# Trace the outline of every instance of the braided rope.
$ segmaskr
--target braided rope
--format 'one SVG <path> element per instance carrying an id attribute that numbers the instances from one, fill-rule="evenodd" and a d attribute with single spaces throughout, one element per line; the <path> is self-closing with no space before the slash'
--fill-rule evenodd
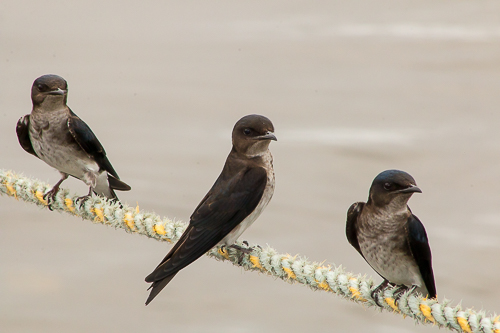
<path id="1" fill-rule="evenodd" d="M 375 287 L 372 279 L 346 272 L 341 266 L 336 267 L 308 261 L 304 258 L 279 253 L 273 248 L 261 248 L 257 246 L 252 248 L 252 253 L 245 254 L 239 250 L 231 247 L 224 250 L 217 248 L 210 250 L 207 255 L 217 260 L 226 260 L 246 270 L 256 271 L 279 278 L 290 283 L 297 282 L 313 289 L 331 292 L 350 300 L 364 305 L 378 307 L 370 293 Z M 103 197 L 93 196 L 81 206 L 75 203 L 77 195 L 70 195 L 68 189 L 61 189 L 51 205 L 52 209 L 78 216 L 84 219 L 122 229 L 130 233 L 141 234 L 151 238 L 172 243 L 179 239 L 186 227 L 185 223 L 160 217 L 155 214 L 141 211 L 138 206 L 132 207 L 109 201 Z M 492 315 L 488 316 L 484 311 L 477 311 L 470 309 L 464 309 L 459 305 L 452 307 L 449 300 L 443 300 L 441 303 L 434 299 L 426 299 L 417 294 L 405 292 L 396 303 L 395 296 L 397 288 L 389 286 L 381 291 L 383 297 L 382 308 L 412 318 L 418 323 L 431 323 L 437 326 L 460 332 L 500 333 L 500 316 Z M 0 169 L 0 193 L 44 207 L 48 206 L 47 201 L 43 199 L 43 194 L 50 189 L 49 184 Z M 246 244 L 238 242 L 239 247 L 246 248 Z"/>

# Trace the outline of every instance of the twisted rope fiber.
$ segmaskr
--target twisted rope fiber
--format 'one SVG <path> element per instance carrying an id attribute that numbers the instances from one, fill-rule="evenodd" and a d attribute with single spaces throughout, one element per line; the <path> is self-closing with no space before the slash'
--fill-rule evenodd
<path id="1" fill-rule="evenodd" d="M 223 250 L 215 247 L 206 254 L 217 260 L 229 260 L 234 266 L 239 266 L 246 270 L 255 271 L 276 277 L 290 283 L 296 282 L 307 286 L 314 290 L 321 290 L 331 292 L 362 305 L 378 307 L 371 296 L 371 292 L 376 286 L 371 278 L 346 272 L 341 266 L 326 266 L 321 263 L 308 261 L 304 258 L 278 253 L 275 249 L 268 247 L 264 248 L 254 247 L 250 254 L 245 254 L 236 249 L 230 248 Z M 60 190 L 51 206 L 53 210 L 64 212 L 98 223 L 122 229 L 130 233 L 138 233 L 157 240 L 173 243 L 179 239 L 186 227 L 185 223 L 160 217 L 154 213 L 142 212 L 139 208 L 112 202 L 102 197 L 94 196 L 85 202 L 81 207 L 74 202 L 78 196 L 70 194 L 66 188 Z M 415 294 L 404 293 L 396 303 L 393 295 L 397 289 L 390 286 L 382 290 L 383 299 L 382 308 L 414 319 L 416 323 L 431 323 L 437 326 L 460 332 L 500 333 L 500 316 L 492 315 L 488 316 L 484 311 L 477 311 L 470 309 L 462 309 L 461 305 L 450 306 L 451 301 L 445 299 L 441 303 L 433 299 L 427 299 Z M 47 204 L 42 195 L 51 188 L 49 184 L 8 171 L 0 169 L 0 194 L 23 200 L 45 208 Z M 238 242 L 241 247 L 248 247 L 244 243 Z"/>

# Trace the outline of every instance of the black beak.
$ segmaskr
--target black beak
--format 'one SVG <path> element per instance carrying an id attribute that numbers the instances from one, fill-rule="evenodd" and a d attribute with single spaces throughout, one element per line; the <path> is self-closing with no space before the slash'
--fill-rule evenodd
<path id="1" fill-rule="evenodd" d="M 422 191 L 418 186 L 414 185 L 410 185 L 409 187 L 398 191 L 396 192 L 400 193 L 422 193 Z"/>
<path id="2" fill-rule="evenodd" d="M 63 90 L 59 88 L 56 90 L 48 92 L 49 95 L 62 95 L 66 94 L 67 90 Z"/>
<path id="3" fill-rule="evenodd" d="M 274 133 L 269 131 L 264 135 L 259 136 L 253 138 L 256 140 L 272 140 L 277 141 L 277 139 Z"/>

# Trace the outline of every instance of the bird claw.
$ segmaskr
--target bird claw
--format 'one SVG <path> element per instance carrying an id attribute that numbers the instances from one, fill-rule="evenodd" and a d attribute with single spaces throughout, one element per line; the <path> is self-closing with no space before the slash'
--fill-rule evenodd
<path id="1" fill-rule="evenodd" d="M 378 289 L 377 291 L 373 291 L 371 292 L 371 296 L 375 303 L 378 307 L 384 307 L 379 303 L 378 299 L 379 293 Z"/>
<path id="2" fill-rule="evenodd" d="M 394 293 L 394 299 L 397 304 L 399 300 L 404 293 L 410 289 L 407 286 L 403 285 L 401 285 Z M 411 291 L 415 290 L 416 286 L 413 286 L 411 289 Z"/>
<path id="3" fill-rule="evenodd" d="M 79 205 L 79 206 L 81 209 L 83 205 L 92 195 L 93 191 L 91 185 L 89 188 L 89 191 L 87 195 L 79 197 L 75 200 L 75 203 L 78 203 L 78 201 L 81 201 Z"/>
<path id="4" fill-rule="evenodd" d="M 396 305 L 399 301 L 403 294 L 405 294 L 407 291 L 409 295 L 410 294 L 414 292 L 417 287 L 416 285 L 411 286 L 413 287 L 408 287 L 404 285 L 401 285 L 394 293 L 395 297 L 394 297 Z"/>
<path id="5" fill-rule="evenodd" d="M 227 260 L 229 260 L 229 251 L 228 253 L 226 245 L 222 245 L 217 249 L 219 250 L 217 250 L 219 254 Z"/>
<path id="6" fill-rule="evenodd" d="M 57 195 L 59 188 L 54 187 L 46 193 L 44 194 L 42 198 L 47 201 L 47 206 L 50 211 L 53 211 L 52 206 L 55 200 L 55 196 Z"/>
<path id="7" fill-rule="evenodd" d="M 249 247 L 243 247 L 236 244 L 233 244 L 228 247 L 230 247 L 240 251 L 241 252 L 245 253 L 243 254 L 248 254 L 252 252 L 253 250 L 253 248 Z M 244 244 L 248 246 L 248 242 L 243 242 Z"/>
<path id="8" fill-rule="evenodd" d="M 119 205 L 120 209 L 123 209 L 123 204 L 117 199 L 119 198 L 112 198 L 114 199 L 110 199 L 110 202 L 114 204 L 115 203 L 117 203 Z"/>
<path id="9" fill-rule="evenodd" d="M 90 195 L 86 195 L 84 196 L 78 197 L 75 201 L 75 203 L 78 203 L 80 200 L 79 207 L 82 208 L 83 204 L 92 196 Z"/>
<path id="10" fill-rule="evenodd" d="M 229 247 L 233 248 L 241 252 L 238 258 L 238 264 L 241 266 L 243 259 L 244 256 L 250 254 L 255 249 L 252 247 L 248 247 L 246 248 L 236 244 L 233 244 L 229 246 Z M 246 241 L 241 242 L 247 246 L 248 246 L 248 242 Z"/>
<path id="11" fill-rule="evenodd" d="M 66 179 L 67 179 L 68 175 L 62 173 L 62 178 L 53 186 L 51 190 L 44 194 L 42 198 L 47 201 L 47 205 L 49 209 L 49 210 L 53 211 L 52 207 L 52 203 L 55 201 L 55 197 L 57 194 L 59 190 L 59 188 L 62 182 Z"/>
<path id="12" fill-rule="evenodd" d="M 373 299 L 377 306 L 382 307 L 383 307 L 383 305 L 379 303 L 379 298 L 381 290 L 387 286 L 388 285 L 393 285 L 387 280 L 385 280 L 370 293 L 372 299 Z"/>
<path id="13" fill-rule="evenodd" d="M 371 296 L 377 306 L 382 307 L 384 307 L 379 302 L 379 297 L 381 292 L 387 285 L 396 286 L 396 285 L 386 280 L 378 286 L 371 292 Z M 393 296 L 395 304 L 398 304 L 399 300 L 404 293 L 408 291 L 411 293 L 417 288 L 417 286 L 413 286 L 410 288 L 404 285 L 399 285 L 399 287 L 394 291 Z"/>

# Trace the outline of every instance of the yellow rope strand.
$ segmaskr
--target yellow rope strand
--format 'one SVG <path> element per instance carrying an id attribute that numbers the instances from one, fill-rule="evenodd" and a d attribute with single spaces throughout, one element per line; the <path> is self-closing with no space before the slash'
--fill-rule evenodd
<path id="1" fill-rule="evenodd" d="M 325 266 L 321 263 L 308 261 L 304 258 L 279 253 L 270 247 L 265 248 L 253 247 L 251 254 L 245 254 L 232 247 L 227 247 L 223 250 L 217 247 L 206 253 L 217 260 L 228 260 L 234 265 L 239 266 L 246 270 L 261 272 L 281 279 L 290 283 L 295 282 L 306 285 L 312 289 L 330 292 L 360 304 L 378 307 L 371 296 L 371 292 L 375 287 L 372 279 L 346 272 L 340 267 Z M 185 223 L 160 217 L 155 214 L 141 211 L 138 206 L 132 207 L 109 201 L 104 198 L 95 196 L 86 201 L 82 206 L 74 203 L 78 196 L 70 196 L 68 190 L 61 188 L 50 208 L 99 223 L 123 229 L 127 232 L 141 234 L 161 241 L 174 242 L 178 240 L 186 227 Z M 398 289 L 389 286 L 381 292 L 382 308 L 414 319 L 418 323 L 431 323 L 436 326 L 467 333 L 473 332 L 500 333 L 500 316 L 487 315 L 483 312 L 470 309 L 462 309 L 460 305 L 452 307 L 449 300 L 436 301 L 438 300 L 424 298 L 417 294 L 404 293 L 396 302 L 394 293 Z M 42 196 L 51 188 L 48 184 L 0 169 L 0 194 L 5 195 L 44 207 L 49 203 Z M 238 242 L 238 245 L 244 248 L 245 244 Z"/>

